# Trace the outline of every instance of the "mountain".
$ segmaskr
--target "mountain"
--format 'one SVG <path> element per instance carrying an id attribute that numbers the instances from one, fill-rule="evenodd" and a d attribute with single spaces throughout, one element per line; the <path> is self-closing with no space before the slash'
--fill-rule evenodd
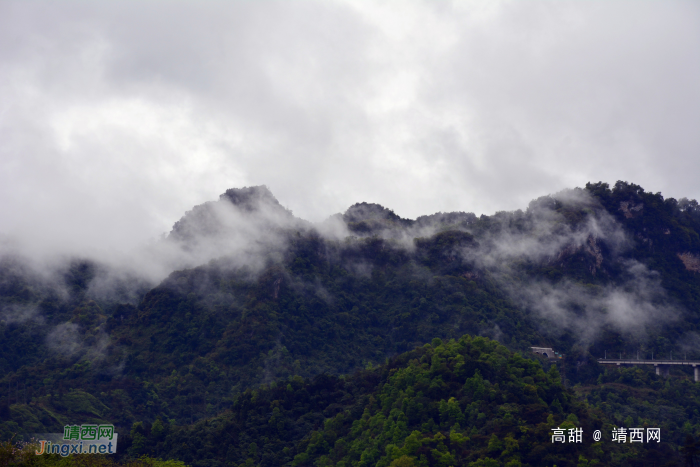
<path id="1" fill-rule="evenodd" d="M 381 399 L 382 389 L 400 383 L 389 376 L 391 370 L 409 371 L 411 359 L 423 359 L 424 345 L 440 338 L 452 353 L 478 335 L 501 343 L 488 352 L 513 352 L 507 372 L 482 377 L 499 386 L 494 397 L 511 398 L 528 384 L 548 392 L 555 370 L 561 375 L 560 409 L 545 397 L 536 418 L 520 417 L 525 428 L 543 435 L 548 416 L 564 424 L 564 412 L 605 424 L 660 426 L 672 455 L 700 431 L 700 396 L 689 369 L 674 369 L 666 380 L 647 368 L 603 369 L 596 360 L 606 354 L 687 356 L 700 359 L 700 208 L 695 200 L 671 200 L 620 181 L 611 188 L 602 182 L 536 199 L 525 210 L 478 217 L 466 212 L 440 213 L 409 220 L 378 204 L 360 203 L 316 226 L 293 216 L 265 187 L 233 189 L 185 214 L 158 248 L 176 268 L 164 280 L 154 285 L 89 259 L 76 259 L 49 269 L 38 268 L 17 255 L 0 258 L 0 434 L 52 432 L 71 422 L 108 421 L 119 426 L 130 455 L 174 456 L 195 464 L 207 456 L 220 462 L 273 464 L 283 458 L 263 462 L 265 450 L 285 449 L 284 462 L 353 465 L 358 459 L 331 446 L 338 440 L 385 454 L 392 444 L 403 454 L 392 460 L 382 454 L 373 462 L 397 462 L 404 455 L 420 463 L 420 453 L 404 449 L 398 442 L 378 445 L 347 428 L 367 410 L 369 420 L 391 413 L 368 401 Z M 452 424 L 443 428 L 438 407 L 453 396 L 465 419 L 455 433 L 469 438 L 462 447 L 441 441 L 459 464 L 489 458 L 498 464 L 517 460 L 530 466 L 537 442 L 521 431 L 482 425 L 465 414 L 469 404 L 480 403 L 490 419 L 526 413 L 531 402 L 515 398 L 505 413 L 491 399 L 478 401 L 457 386 L 448 393 L 428 394 L 410 431 L 419 431 L 428 452 L 441 451 L 438 434 L 450 439 Z M 178 451 L 153 436 L 190 436 L 195 427 L 249 423 L 238 407 L 257 390 L 270 409 L 288 385 L 309 395 L 289 398 L 287 421 L 295 428 L 279 445 L 267 443 L 253 429 L 231 453 Z M 551 346 L 565 356 L 556 365 L 531 354 L 530 346 Z M 494 454 L 508 437 L 523 447 L 516 458 Z M 646 453 L 611 451 L 617 466 Z M 461 373 L 448 364 L 448 375 L 463 386 L 475 373 Z M 419 369 L 429 387 L 441 379 L 438 371 Z M 550 378 L 526 383 L 525 372 L 550 374 Z M 586 447 L 580 454 L 587 459 L 604 459 Z M 425 454 L 427 465 L 441 465 L 435 454 Z M 511 377 L 519 382 L 511 389 L 499 390 Z M 561 453 L 550 453 L 559 465 L 567 465 Z M 139 444 L 142 437 L 155 447 L 150 452 Z"/>

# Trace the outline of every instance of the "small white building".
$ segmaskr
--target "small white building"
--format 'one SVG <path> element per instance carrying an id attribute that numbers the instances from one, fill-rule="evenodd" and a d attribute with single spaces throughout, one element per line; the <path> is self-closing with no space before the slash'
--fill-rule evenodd
<path id="1" fill-rule="evenodd" d="M 564 356 L 556 352 L 551 348 L 543 347 L 531 347 L 533 353 L 535 353 L 543 356 L 550 359 L 560 359 Z"/>

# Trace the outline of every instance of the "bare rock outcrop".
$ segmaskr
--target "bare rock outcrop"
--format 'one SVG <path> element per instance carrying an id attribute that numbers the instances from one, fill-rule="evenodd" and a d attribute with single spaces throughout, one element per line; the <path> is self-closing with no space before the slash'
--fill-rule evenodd
<path id="1" fill-rule="evenodd" d="M 620 203 L 620 209 L 623 213 L 626 218 L 632 218 L 639 214 L 644 207 L 643 203 L 636 204 L 631 201 L 624 201 Z"/>
<path id="2" fill-rule="evenodd" d="M 587 253 L 595 258 L 595 265 L 591 267 L 591 273 L 595 275 L 596 270 L 600 269 L 601 265 L 603 261 L 603 256 L 602 251 L 600 247 L 596 238 L 591 235 L 585 245 L 585 249 L 586 253 Z"/>
<path id="3" fill-rule="evenodd" d="M 695 254 L 688 252 L 683 253 L 679 253 L 677 254 L 683 263 L 686 269 L 690 271 L 696 272 L 700 272 L 700 255 Z"/>

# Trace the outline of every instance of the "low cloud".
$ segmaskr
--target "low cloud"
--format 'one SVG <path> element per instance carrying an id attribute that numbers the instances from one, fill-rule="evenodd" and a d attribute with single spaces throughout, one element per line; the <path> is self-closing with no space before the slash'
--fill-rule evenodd
<path id="1" fill-rule="evenodd" d="M 78 355 L 83 348 L 82 341 L 78 324 L 67 322 L 57 326 L 47 335 L 46 342 L 48 348 L 63 357 L 72 357 Z"/>
<path id="2" fill-rule="evenodd" d="M 507 268 L 511 261 L 553 262 L 564 254 L 586 248 L 593 255 L 597 254 L 597 244 L 602 241 L 613 256 L 622 252 L 631 245 L 630 241 L 622 226 L 586 192 L 580 189 L 563 191 L 551 196 L 543 197 L 531 202 L 527 211 L 506 212 L 496 213 L 490 220 L 493 226 L 488 237 L 484 239 L 482 247 L 474 253 L 474 260 L 483 267 L 500 269 Z M 561 213 L 556 211 L 557 206 L 563 206 L 571 210 L 585 210 L 585 218 L 574 225 Z"/>
<path id="3" fill-rule="evenodd" d="M 636 261 L 622 258 L 622 254 L 632 246 L 632 241 L 621 224 L 608 213 L 585 190 L 575 189 L 540 198 L 532 202 L 526 212 L 498 213 L 490 219 L 492 227 L 488 234 L 483 235 L 478 248 L 465 249 L 462 254 L 466 260 L 489 272 L 517 305 L 533 313 L 543 331 L 554 336 L 570 331 L 581 344 L 587 345 L 596 340 L 604 329 L 612 329 L 630 338 L 642 340 L 663 325 L 678 320 L 683 313 L 673 303 L 662 286 L 659 274 Z M 613 267 L 622 271 L 617 279 L 605 285 L 586 285 L 567 279 L 555 281 L 542 278 L 534 279 L 522 269 L 524 265 L 547 266 L 563 265 L 567 258 L 575 254 L 582 254 L 588 259 L 590 277 L 606 273 L 605 268 Z M 582 210 L 586 215 L 573 223 L 567 219 L 564 211 L 574 212 L 578 215 Z"/>
<path id="4" fill-rule="evenodd" d="M 114 375 L 119 375 L 124 366 L 124 350 L 112 345 L 109 335 L 102 330 L 87 335 L 78 323 L 66 322 L 52 328 L 46 336 L 45 342 L 49 350 L 61 358 L 86 360 L 90 362 L 94 369 Z M 110 355 L 121 353 L 122 355 L 121 361 L 114 360 L 111 364 L 102 365 L 106 358 Z"/>
<path id="5" fill-rule="evenodd" d="M 201 266 L 213 260 L 223 260 L 227 267 L 236 268 L 245 267 L 254 274 L 269 264 L 281 261 L 288 248 L 289 235 L 311 231 L 312 224 L 297 218 L 277 201 L 265 186 L 229 190 L 216 201 L 212 201 L 196 206 L 185 214 L 173 227 L 168 235 L 128 250 L 103 250 L 90 255 L 70 255 L 65 253 L 42 256 L 31 250 L 28 244 L 15 242 L 0 251 L 0 258 L 11 259 L 12 267 L 6 275 L 12 274 L 35 285 L 40 284 L 44 292 L 50 290 L 64 301 L 72 297 L 65 277 L 72 265 L 83 262 L 89 267 L 85 297 L 105 302 L 137 304 L 145 293 L 174 271 Z M 333 225 L 327 224 L 324 232 L 334 238 L 342 234 L 342 227 L 337 223 Z"/>
<path id="6" fill-rule="evenodd" d="M 5 325 L 14 324 L 23 324 L 32 321 L 41 324 L 44 322 L 44 318 L 41 314 L 37 306 L 33 305 L 13 305 L 0 306 L 0 321 L 4 321 Z"/>
<path id="7" fill-rule="evenodd" d="M 667 296 L 658 274 L 639 262 L 622 258 L 633 242 L 621 224 L 583 189 L 566 190 L 534 200 L 525 211 L 501 212 L 480 221 L 470 213 L 451 213 L 425 217 L 415 221 L 402 219 L 379 205 L 356 205 L 351 215 L 337 215 L 316 225 L 297 218 L 279 203 L 265 186 L 228 190 L 218 200 L 195 206 L 176 223 L 167 237 L 119 257 L 102 256 L 93 271 L 85 297 L 102 301 L 137 304 L 144 293 L 174 271 L 200 266 L 215 260 L 218 267 L 244 268 L 253 276 L 269 265 L 283 261 L 297 236 L 319 236 L 326 241 L 322 253 L 330 262 L 341 262 L 348 272 L 370 278 L 374 265 L 360 254 L 343 257 L 341 251 L 357 241 L 354 229 L 368 219 L 377 230 L 378 237 L 409 253 L 415 250 L 414 237 L 430 237 L 448 226 L 473 234 L 477 241 L 465 246 L 456 246 L 451 254 L 474 268 L 488 273 L 520 308 L 530 311 L 545 332 L 555 336 L 570 331 L 582 345 L 589 345 L 607 328 L 641 341 L 660 326 L 679 319 L 682 313 Z M 64 323 L 48 333 L 47 345 L 62 356 L 84 355 L 91 359 L 102 358 L 109 345 L 108 338 L 92 338 L 90 346 L 86 344 L 76 324 Z M 562 266 L 573 255 L 584 257 L 590 277 L 600 277 L 615 268 L 615 279 L 604 285 L 585 285 L 568 279 L 558 280 L 535 279 L 525 271 L 531 266 Z M 40 318 L 35 307 L 27 306 L 2 309 L 5 319 L 20 322 Z M 290 280 L 289 284 L 311 291 L 328 303 L 334 298 L 320 283 L 300 284 Z M 495 327 L 487 332 L 502 339 L 502 331 Z M 42 263 L 34 261 L 28 271 Z M 45 283 L 61 284 L 56 278 Z"/>
<path id="8" fill-rule="evenodd" d="M 620 284 L 599 287 L 582 285 L 566 280 L 556 284 L 549 282 L 527 280 L 519 284 L 506 287 L 514 301 L 524 308 L 533 311 L 536 316 L 544 320 L 539 327 L 547 333 L 557 335 L 569 330 L 580 344 L 589 345 L 599 336 L 604 329 L 611 329 L 635 340 L 644 340 L 663 326 L 680 318 L 681 313 L 672 303 L 662 286 L 659 275 L 642 264 L 632 260 L 624 261 L 626 279 Z"/>

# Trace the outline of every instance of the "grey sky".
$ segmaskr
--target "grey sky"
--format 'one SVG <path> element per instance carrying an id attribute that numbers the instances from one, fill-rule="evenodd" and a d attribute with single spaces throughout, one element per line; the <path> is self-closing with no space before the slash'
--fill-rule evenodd
<path id="1" fill-rule="evenodd" d="M 332 2 L 215 1 L 203 2 L 50 2 L 0 1 L 0 233 L 20 238 L 35 248 L 118 249 L 164 233 L 192 206 L 216 198 L 228 188 L 264 184 L 296 215 L 316 222 L 359 201 L 379 202 L 405 217 L 455 210 L 485 213 L 526 207 L 529 199 L 592 181 L 628 180 L 666 196 L 700 198 L 700 2 L 400 2 L 384 1 Z"/>

